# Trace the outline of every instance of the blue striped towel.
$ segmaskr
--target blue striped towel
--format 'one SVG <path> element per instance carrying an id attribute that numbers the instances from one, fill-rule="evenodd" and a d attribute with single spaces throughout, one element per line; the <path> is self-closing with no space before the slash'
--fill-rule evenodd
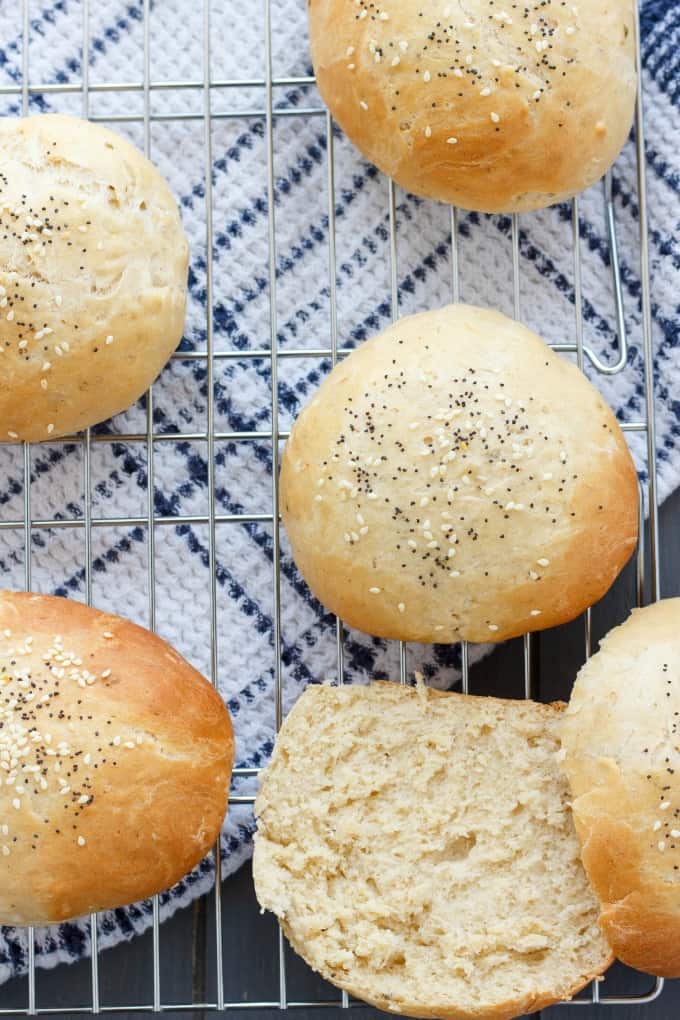
<path id="1" fill-rule="evenodd" d="M 265 102 L 264 88 L 247 84 L 212 88 L 213 319 L 215 350 L 227 356 L 214 361 L 216 512 L 230 520 L 217 524 L 218 680 L 235 722 L 238 765 L 257 768 L 269 758 L 274 734 L 274 620 L 271 503 L 271 377 L 267 358 L 247 355 L 270 344 Z M 272 6 L 273 38 L 274 102 L 276 237 L 276 340 L 281 351 L 303 353 L 279 358 L 278 397 L 281 429 L 286 428 L 330 366 L 330 358 L 304 353 L 331 345 L 326 118 L 314 88 L 298 80 L 311 72 L 306 37 L 305 0 L 278 0 Z M 680 479 L 680 404 L 674 397 L 680 351 L 677 296 L 680 291 L 680 250 L 674 234 L 680 210 L 677 141 L 680 122 L 680 8 L 670 0 L 647 0 L 642 20 L 651 246 L 660 494 L 666 497 Z M 210 620 L 208 481 L 205 441 L 190 438 L 156 443 L 153 482 L 156 515 L 193 518 L 155 528 L 156 627 L 199 668 L 209 674 Z M 96 431 L 91 460 L 92 517 L 134 520 L 92 530 L 94 604 L 148 624 L 147 462 L 144 444 L 115 437 L 146 431 L 143 403 Z M 334 132 L 337 320 L 339 342 L 352 347 L 391 320 L 388 191 L 386 181 Z M 151 91 L 150 153 L 176 191 L 192 249 L 188 317 L 182 351 L 206 352 L 206 200 L 201 89 L 187 88 Z M 145 69 L 142 0 L 90 0 L 89 115 L 106 119 L 142 147 L 144 98 L 141 89 L 99 89 L 103 83 L 140 83 Z M 573 340 L 574 307 L 570 208 L 561 207 L 520 218 L 523 318 L 551 342 Z M 397 191 L 397 275 L 402 315 L 451 301 L 450 210 Z M 631 143 L 615 165 L 613 183 L 629 349 L 625 370 L 607 378 L 587 368 L 623 421 L 644 419 L 635 161 Z M 281 571 L 282 662 L 286 709 L 310 679 L 337 675 L 334 621 L 308 593 L 291 561 L 284 537 Z M 513 312 L 510 219 L 461 214 L 458 228 L 462 299 Z M 601 187 L 594 188 L 580 202 L 585 342 L 605 361 L 615 361 L 619 351 Z M 32 84 L 77 85 L 82 79 L 82 5 L 74 0 L 33 0 L 27 77 Z M 150 17 L 151 81 L 201 82 L 204 73 L 201 6 L 177 0 L 155 0 Z M 31 509 L 34 520 L 83 520 L 83 450 L 79 444 L 53 443 L 32 449 Z M 214 82 L 264 79 L 264 5 L 213 0 L 214 39 L 221 40 L 225 24 L 238 45 L 212 47 L 210 73 Z M 202 434 L 207 422 L 207 367 L 204 359 L 173 360 L 154 389 L 155 433 Z M 34 589 L 84 599 L 84 535 L 82 527 L 36 527 L 30 545 Z M 399 669 L 395 645 L 350 632 L 344 647 L 348 679 L 394 676 Z M 36 962 L 45 968 L 89 954 L 89 923 L 75 922 L 36 931 Z M 0 0 L 3 29 L 0 68 L 1 85 L 18 87 L 23 79 L 21 4 Z M 0 521 L 22 521 L 25 483 L 21 450 L 2 446 Z M 249 806 L 231 809 L 222 837 L 223 875 L 234 871 L 249 855 L 253 824 Z M 151 925 L 150 903 L 105 913 L 99 919 L 99 945 L 107 948 Z M 408 665 L 443 687 L 458 679 L 458 649 L 411 646 Z M 4 586 L 23 587 L 25 576 L 24 532 L 19 528 L 0 531 L 0 567 Z M 160 900 L 162 919 L 207 891 L 213 882 L 213 863 L 209 859 Z M 0 934 L 0 981 L 26 971 L 26 932 L 5 927 Z M 84 112 L 78 87 L 71 91 L 33 90 L 30 112 Z M 644 435 L 629 434 L 642 479 L 646 473 Z M 22 99 L 16 90 L 0 96 L 3 114 L 19 114 Z M 240 779 L 235 792 L 253 793 L 253 779 Z M 242 432 L 264 434 L 245 440 L 232 437 Z"/>

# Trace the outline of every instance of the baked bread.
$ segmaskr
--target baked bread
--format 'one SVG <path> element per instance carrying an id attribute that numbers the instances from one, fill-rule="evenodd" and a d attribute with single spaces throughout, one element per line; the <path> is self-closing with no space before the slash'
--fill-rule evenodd
<path id="1" fill-rule="evenodd" d="M 580 670 L 562 729 L 564 767 L 573 795 L 573 811 L 586 871 L 601 902 L 600 923 L 616 955 L 628 965 L 661 977 L 680 977 L 680 777 L 680 599 L 674 598 L 632 612 L 631 618 L 604 638 L 599 650 Z"/>
<path id="2" fill-rule="evenodd" d="M 461 305 L 403 319 L 365 344 L 335 367 L 294 425 L 281 465 L 281 512 L 297 565 L 318 599 L 350 625 L 377 636 L 421 642 L 496 641 L 571 620 L 605 593 L 636 547 L 638 498 L 635 470 L 623 434 L 602 397 L 579 372 L 520 324 L 495 312 Z"/>
<path id="3" fill-rule="evenodd" d="M 310 42 L 318 87 L 331 113 L 364 155 L 409 191 L 474 210 L 514 212 L 543 207 L 568 198 L 594 183 L 612 164 L 631 130 L 636 89 L 632 0 L 591 0 L 579 7 L 559 0 L 529 0 L 520 7 L 484 0 L 469 0 L 464 4 L 441 0 L 309 0 Z"/>
<path id="4" fill-rule="evenodd" d="M 128 141 L 100 126 L 67 116 L 43 115 L 22 119 L 0 118 L 0 441 L 40 441 L 69 434 L 106 419 L 132 405 L 152 383 L 179 342 L 184 324 L 188 251 L 175 200 L 158 171 Z"/>
<path id="5" fill-rule="evenodd" d="M 466 696 L 380 683 L 367 687 L 308 687 L 278 735 L 271 764 L 264 772 L 256 802 L 255 885 L 260 906 L 275 913 L 295 950 L 326 979 L 381 1009 L 417 1017 L 505 1019 L 568 998 L 611 963 L 611 952 L 596 924 L 597 903 L 584 874 L 569 808 L 567 784 L 559 774 L 556 755 L 561 706 Z"/>
<path id="6" fill-rule="evenodd" d="M 484 0 L 453 3 L 448 0 L 384 0 L 309 0 L 310 40 L 318 88 L 329 110 L 362 153 L 409 192 L 485 212 L 518 212 L 564 201 L 597 181 L 614 162 L 628 136 L 633 118 L 636 83 L 632 0 L 591 0 L 579 7 L 556 0 L 528 0 L 520 8 Z"/>
<path id="7" fill-rule="evenodd" d="M 42 925 L 140 900 L 175 883 L 204 857 L 217 837 L 226 809 L 233 754 L 232 729 L 228 713 L 214 689 L 164 641 L 132 623 L 61 598 L 0 592 L 0 819 L 0 925 Z"/>

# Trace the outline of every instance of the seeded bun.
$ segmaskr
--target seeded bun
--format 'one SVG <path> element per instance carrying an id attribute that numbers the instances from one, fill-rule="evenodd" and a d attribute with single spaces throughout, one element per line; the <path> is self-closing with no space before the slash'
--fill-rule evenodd
<path id="1" fill-rule="evenodd" d="M 601 903 L 600 923 L 616 955 L 632 967 L 663 977 L 680 977 L 680 599 L 674 597 L 637 611 L 604 639 L 598 652 L 580 670 L 562 728 L 563 765 L 573 793 L 573 812 L 587 874 Z"/>
<path id="2" fill-rule="evenodd" d="M 158 171 L 126 140 L 100 126 L 67 116 L 45 115 L 22 119 L 0 118 L 0 441 L 40 441 L 73 433 L 126 409 L 140 397 L 159 373 L 180 340 L 184 323 L 188 250 L 174 198 Z"/>
<path id="3" fill-rule="evenodd" d="M 529 0 L 520 6 L 470 0 L 465 5 L 447 0 L 382 0 L 309 0 L 310 42 L 318 87 L 333 116 L 364 155 L 407 190 L 474 210 L 514 212 L 539 208 L 564 200 L 600 179 L 621 150 L 631 128 L 636 88 L 632 0 L 592 0 L 577 6 L 557 0 Z"/>
<path id="4" fill-rule="evenodd" d="M 0 925 L 47 924 L 140 900 L 172 885 L 204 857 L 218 835 L 226 809 L 233 754 L 232 728 L 227 710 L 213 688 L 164 641 L 130 622 L 60 598 L 0 592 L 0 807 Z"/>
<path id="5" fill-rule="evenodd" d="M 631 555 L 637 539 L 638 494 L 634 466 L 622 432 L 604 400 L 579 371 L 521 325 L 495 312 L 461 304 L 403 319 L 349 355 L 331 373 L 296 421 L 283 456 L 281 478 L 282 516 L 298 568 L 320 601 L 352 626 L 377 636 L 423 642 L 496 641 L 571 620 L 605 593 Z"/>

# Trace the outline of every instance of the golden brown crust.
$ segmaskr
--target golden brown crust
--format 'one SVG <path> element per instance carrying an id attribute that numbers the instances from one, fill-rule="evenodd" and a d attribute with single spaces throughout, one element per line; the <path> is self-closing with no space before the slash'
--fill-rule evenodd
<path id="1" fill-rule="evenodd" d="M 574 796 L 573 811 L 586 871 L 602 906 L 600 923 L 617 957 L 635 968 L 663 977 L 680 977 L 680 790 L 676 767 L 680 693 L 676 684 L 680 671 L 680 599 L 668 599 L 638 611 L 606 637 L 598 652 L 580 671 L 563 726 L 564 768 Z"/>
<path id="2" fill-rule="evenodd" d="M 162 639 L 127 621 L 61 598 L 8 592 L 0 593 L 0 749 L 30 749 L 19 757 L 16 779 L 0 786 L 0 813 L 8 829 L 0 837 L 4 863 L 0 883 L 0 924 L 46 924 L 135 901 L 171 886 L 202 859 L 217 839 L 226 808 L 233 755 L 233 733 L 228 713 L 213 687 Z"/>
<path id="3" fill-rule="evenodd" d="M 439 0 L 424 7 L 414 0 L 376 4 L 361 0 L 309 0 L 310 40 L 318 87 L 333 116 L 361 151 L 407 190 L 475 210 L 512 212 L 537 208 L 563 200 L 589 186 L 607 170 L 625 142 L 632 122 L 636 83 L 633 36 L 633 9 L 630 0 L 591 0 L 586 10 L 552 0 L 533 0 L 522 8 L 504 11 L 485 0 L 454 4 Z"/>
<path id="4" fill-rule="evenodd" d="M 563 623 L 577 616 L 606 592 L 636 547 L 638 510 L 637 479 L 626 441 L 609 407 L 576 368 L 550 351 L 535 334 L 496 312 L 460 305 L 403 319 L 358 349 L 336 367 L 297 419 L 282 458 L 281 486 L 282 517 L 298 567 L 318 599 L 350 625 L 377 636 L 422 642 L 496 641 Z"/>
<path id="5" fill-rule="evenodd" d="M 42 441 L 74 432 L 119 413 L 137 400 L 154 380 L 179 342 L 184 324 L 188 248 L 174 198 L 157 169 L 129 143 L 104 127 L 62 115 L 42 115 L 23 119 L 3 118 L 0 122 L 0 218 L 5 227 L 0 237 L 0 291 L 3 353 L 0 363 L 0 441 Z"/>

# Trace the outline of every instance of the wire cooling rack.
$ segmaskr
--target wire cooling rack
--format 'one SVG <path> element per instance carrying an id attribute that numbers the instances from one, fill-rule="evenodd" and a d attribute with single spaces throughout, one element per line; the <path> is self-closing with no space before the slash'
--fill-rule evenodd
<path id="1" fill-rule="evenodd" d="M 145 528 L 148 547 L 148 623 L 153 630 L 156 623 L 155 578 L 157 529 L 183 522 L 207 526 L 210 564 L 210 675 L 216 684 L 218 628 L 215 548 L 217 528 L 226 523 L 254 522 L 271 524 L 273 540 L 273 566 L 276 727 L 283 717 L 283 682 L 281 657 L 280 542 L 278 515 L 278 476 L 279 444 L 288 434 L 280 428 L 277 383 L 281 358 L 328 358 L 334 363 L 349 351 L 338 344 L 336 285 L 336 239 L 334 133 L 330 115 L 319 107 L 284 109 L 274 102 L 274 90 L 280 86 L 312 86 L 313 77 L 274 77 L 272 69 L 272 9 L 277 0 L 253 0 L 264 6 L 265 77 L 238 80 L 210 78 L 210 53 L 217 37 L 211 31 L 211 10 L 207 0 L 202 14 L 203 76 L 197 80 L 153 81 L 151 75 L 150 0 L 143 0 L 143 79 L 124 82 L 89 82 L 90 31 L 89 0 L 82 0 L 82 81 L 77 83 L 46 83 L 30 79 L 30 0 L 22 0 L 22 71 L 20 83 L 0 87 L 0 95 L 17 97 L 25 114 L 32 94 L 74 93 L 80 96 L 82 116 L 90 117 L 92 95 L 109 91 L 142 95 L 142 113 L 91 117 L 108 122 L 142 122 L 145 153 L 151 156 L 151 123 L 158 121 L 196 120 L 202 122 L 206 249 L 206 351 L 177 352 L 175 359 L 202 359 L 207 375 L 207 429 L 190 433 L 155 432 L 153 391 L 146 396 L 146 429 L 115 437 L 122 442 L 144 445 L 147 457 L 146 513 L 137 516 L 97 517 L 92 508 L 92 444 L 111 441 L 109 436 L 87 433 L 63 441 L 82 444 L 85 501 L 82 519 L 35 518 L 31 506 L 31 448 L 23 446 L 24 497 L 23 519 L 0 521 L 0 528 L 23 532 L 25 588 L 32 586 L 31 539 L 36 530 L 81 528 L 84 538 L 85 591 L 89 603 L 93 595 L 93 529 L 137 525 Z M 220 118 L 258 118 L 265 124 L 268 235 L 269 343 L 258 350 L 216 351 L 213 333 L 213 273 L 212 130 Z M 328 284 L 330 296 L 330 346 L 313 349 L 279 349 L 277 338 L 275 163 L 273 120 L 289 115 L 324 119 L 327 148 Z M 101 1000 L 97 916 L 90 919 L 91 955 L 89 1000 L 66 1008 L 37 999 L 34 933 L 29 929 L 29 954 L 24 1006 L 6 1005 L 0 988 L 0 1015 L 101 1013 L 139 1010 L 152 1012 L 350 1006 L 356 1004 L 332 989 L 324 1000 L 298 1001 L 289 997 L 284 939 L 278 933 L 278 996 L 260 1002 L 226 996 L 224 974 L 224 931 L 230 920 L 221 887 L 219 877 L 210 900 L 212 944 L 203 949 L 214 961 L 216 992 L 212 1001 L 169 1002 L 164 999 L 161 978 L 162 962 L 158 899 L 153 902 L 152 957 L 148 995 L 137 1004 L 113 1005 Z M 637 198 L 639 206 L 639 246 L 642 315 L 641 329 L 645 374 L 645 419 L 624 424 L 625 431 L 644 433 L 647 451 L 647 491 L 640 491 L 640 515 L 647 507 L 649 526 L 642 529 L 637 558 L 637 601 L 644 601 L 646 582 L 650 599 L 659 598 L 659 564 L 651 318 L 642 98 L 638 96 L 636 115 Z M 215 444 L 219 441 L 246 442 L 255 439 L 271 441 L 273 468 L 270 513 L 225 515 L 217 512 L 215 496 Z M 241 433 L 216 430 L 213 378 L 218 360 L 266 358 L 271 364 L 271 430 Z M 154 503 L 154 458 L 158 444 L 187 439 L 206 444 L 209 501 L 207 514 L 181 517 L 158 515 Z M 573 342 L 556 345 L 556 349 L 574 355 L 581 369 L 588 360 L 596 371 L 614 375 L 625 367 L 628 352 L 611 175 L 603 183 L 602 197 L 611 266 L 615 320 L 618 334 L 618 358 L 606 363 L 584 341 L 578 198 L 572 202 L 572 230 L 575 306 Z M 601 996 L 597 981 L 575 1004 L 636 1005 L 651 1002 L 662 993 L 663 980 L 651 981 L 643 995 Z M 394 184 L 386 182 L 391 268 L 391 310 L 398 317 L 397 212 Z M 151 96 L 160 93 L 200 93 L 202 110 L 180 114 L 152 112 Z M 451 299 L 466 298 L 461 294 L 458 211 L 451 208 Z M 511 226 L 514 315 L 521 316 L 519 219 L 514 215 Z M 232 98 L 240 92 L 260 97 L 253 108 L 215 110 L 215 96 Z M 533 690 L 531 636 L 524 637 L 524 693 L 528 698 Z M 344 678 L 343 624 L 337 621 L 337 661 L 339 677 Z M 462 690 L 469 691 L 469 649 L 462 645 Z M 407 680 L 407 647 L 400 645 L 400 682 Z M 585 615 L 585 655 L 590 654 L 590 610 Z M 237 0 L 224 0 L 224 24 L 229 25 L 229 8 Z M 231 803 L 252 803 L 252 797 L 234 796 Z M 237 776 L 256 775 L 256 769 L 236 769 Z M 639 29 L 637 25 L 637 60 L 640 67 Z"/>

